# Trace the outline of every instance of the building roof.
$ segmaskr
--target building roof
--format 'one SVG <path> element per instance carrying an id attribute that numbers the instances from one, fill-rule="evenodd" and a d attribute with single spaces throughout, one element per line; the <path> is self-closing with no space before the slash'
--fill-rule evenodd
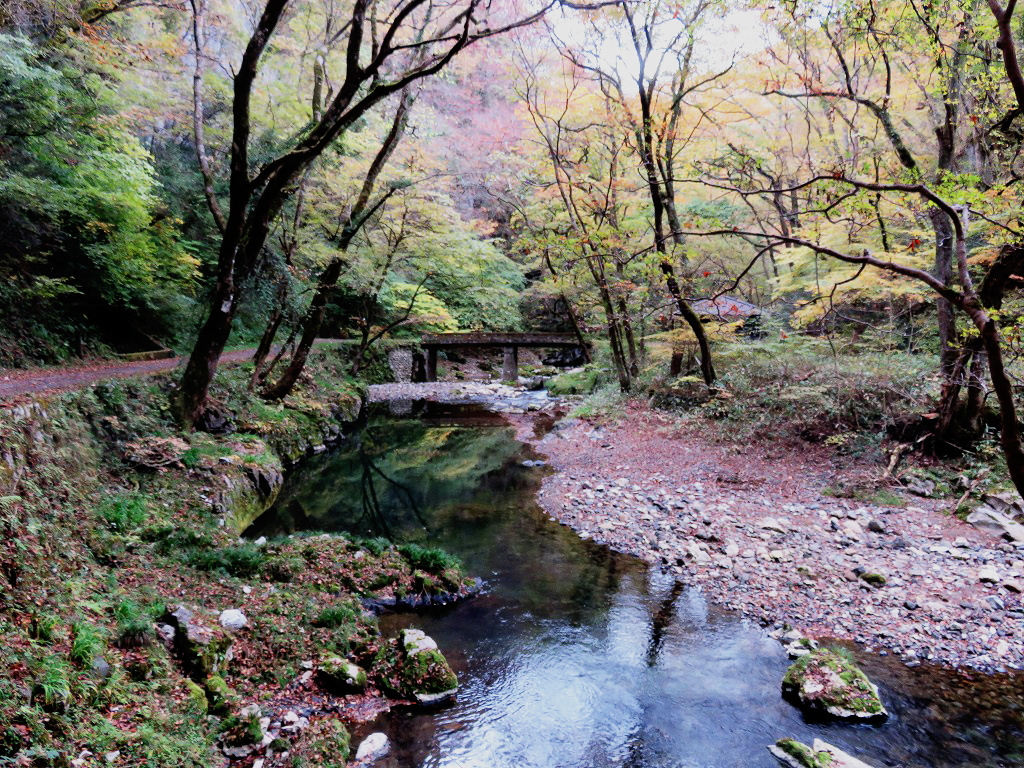
<path id="1" fill-rule="evenodd" d="M 690 302 L 695 314 L 714 317 L 726 320 L 736 320 L 762 314 L 760 308 L 751 303 L 735 297 L 722 295 L 711 299 L 703 299 Z"/>

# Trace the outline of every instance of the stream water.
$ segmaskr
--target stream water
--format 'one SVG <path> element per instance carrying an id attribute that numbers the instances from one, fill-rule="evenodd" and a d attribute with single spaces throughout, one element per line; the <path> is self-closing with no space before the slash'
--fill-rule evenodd
<path id="1" fill-rule="evenodd" d="M 892 715 L 884 726 L 808 724 L 780 695 L 780 682 L 789 663 L 779 643 L 734 614 L 708 605 L 701 593 L 657 569 L 584 540 L 547 517 L 534 500 L 544 469 L 523 465 L 537 458 L 492 416 L 451 408 L 430 410 L 407 419 L 376 419 L 340 450 L 313 459 L 292 476 L 278 505 L 254 525 L 252 535 L 328 530 L 439 546 L 461 557 L 468 571 L 485 579 L 482 595 L 448 608 L 381 617 L 381 630 L 389 635 L 408 625 L 422 628 L 437 641 L 459 675 L 460 691 L 455 704 L 435 712 L 397 709 L 369 729 L 386 731 L 394 743 L 391 755 L 375 765 L 402 768 L 421 766 L 460 768 L 708 768 L 776 766 L 765 746 L 783 737 L 826 740 L 877 766 L 1024 766 L 1024 681 L 1021 677 L 968 675 L 925 667 L 911 669 L 890 658 L 853 651 L 877 684 Z"/>

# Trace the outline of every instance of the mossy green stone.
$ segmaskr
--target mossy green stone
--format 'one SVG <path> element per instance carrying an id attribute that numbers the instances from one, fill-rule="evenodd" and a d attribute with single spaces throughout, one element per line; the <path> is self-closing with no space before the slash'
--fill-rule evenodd
<path id="1" fill-rule="evenodd" d="M 885 719 L 888 714 L 879 697 L 877 688 L 857 666 L 844 654 L 831 649 L 822 648 L 800 658 L 788 669 L 782 684 L 783 694 L 807 713 L 826 716 L 834 719 L 868 721 Z"/>
<path id="2" fill-rule="evenodd" d="M 237 705 L 239 700 L 237 694 L 227 684 L 223 678 L 218 675 L 213 675 L 204 680 L 204 686 L 210 714 L 221 716 L 229 714 Z"/>
<path id="3" fill-rule="evenodd" d="M 774 746 L 768 748 L 780 761 L 794 768 L 830 768 L 834 762 L 831 754 L 824 751 L 816 752 L 805 744 L 792 739 L 780 739 Z"/>
<path id="4" fill-rule="evenodd" d="M 344 693 L 355 693 L 363 691 L 367 684 L 367 676 L 365 671 L 357 665 L 338 656 L 330 656 L 321 660 L 319 666 L 319 675 L 321 679 L 328 688 Z"/>

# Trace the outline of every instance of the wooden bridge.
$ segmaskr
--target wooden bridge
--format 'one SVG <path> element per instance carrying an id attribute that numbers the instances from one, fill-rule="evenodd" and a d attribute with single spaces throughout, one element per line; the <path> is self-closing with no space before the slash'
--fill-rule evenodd
<path id="1" fill-rule="evenodd" d="M 437 354 L 439 349 L 462 348 L 504 348 L 504 359 L 502 373 L 502 381 L 515 381 L 518 377 L 518 351 L 520 347 L 545 348 L 573 348 L 581 346 L 579 340 L 574 334 L 548 333 L 467 332 L 463 333 L 423 334 L 421 343 L 426 353 L 426 381 L 437 381 Z"/>

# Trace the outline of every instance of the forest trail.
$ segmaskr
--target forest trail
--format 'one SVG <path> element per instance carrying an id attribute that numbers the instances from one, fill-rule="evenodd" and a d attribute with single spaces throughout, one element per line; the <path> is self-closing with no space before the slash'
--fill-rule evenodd
<path id="1" fill-rule="evenodd" d="M 73 391 L 105 379 L 143 376 L 172 370 L 185 363 L 188 357 L 175 357 L 153 361 L 103 361 L 89 365 L 51 367 L 35 369 L 0 369 L 0 406 L 8 405 L 21 396 L 56 393 Z M 251 359 L 256 350 L 255 346 L 225 352 L 220 359 L 220 363 L 239 363 Z M 327 344 L 338 344 L 341 340 L 321 339 L 316 342 L 316 346 Z"/>
<path id="2" fill-rule="evenodd" d="M 0 369 L 0 402 L 6 402 L 19 396 L 56 393 L 73 391 L 105 379 L 137 377 L 172 370 L 185 363 L 186 357 L 174 357 L 160 360 L 115 362 L 105 361 L 90 365 L 54 367 L 35 369 Z M 255 351 L 255 347 L 228 351 L 221 358 L 221 362 L 240 362 L 251 358 Z"/>

